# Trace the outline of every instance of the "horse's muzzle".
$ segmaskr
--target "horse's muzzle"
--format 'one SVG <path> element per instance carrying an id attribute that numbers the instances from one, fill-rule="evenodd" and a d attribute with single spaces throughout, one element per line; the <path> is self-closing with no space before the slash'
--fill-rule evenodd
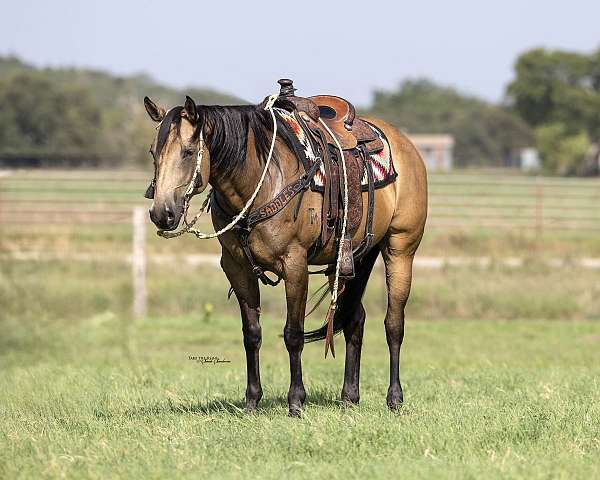
<path id="1" fill-rule="evenodd" d="M 167 202 L 157 204 L 155 202 L 149 210 L 150 217 L 153 223 L 161 230 L 169 231 L 174 230 L 178 226 L 183 210 L 183 209 L 175 204 L 170 204 Z"/>

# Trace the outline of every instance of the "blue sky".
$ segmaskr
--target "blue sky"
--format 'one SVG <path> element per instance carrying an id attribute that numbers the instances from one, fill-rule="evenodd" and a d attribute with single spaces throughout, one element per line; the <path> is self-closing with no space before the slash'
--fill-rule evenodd
<path id="1" fill-rule="evenodd" d="M 509 0 L 498 2 L 456 0 L 447 2 L 403 1 L 263 1 L 115 1 L 22 0 L 3 3 L 0 19 L 0 53 L 17 55 L 39 66 L 83 66 L 104 69 L 121 74 L 146 72 L 160 81 L 179 87 L 190 85 L 208 86 L 232 93 L 251 101 L 258 101 L 276 89 L 276 80 L 281 77 L 293 77 L 300 94 L 333 93 L 347 97 L 359 105 L 369 103 L 374 88 L 394 88 L 402 79 L 426 76 L 436 81 L 493 101 L 501 100 L 506 85 L 512 77 L 514 60 L 521 51 L 535 46 L 590 51 L 600 46 L 600 5 L 599 1 Z"/>

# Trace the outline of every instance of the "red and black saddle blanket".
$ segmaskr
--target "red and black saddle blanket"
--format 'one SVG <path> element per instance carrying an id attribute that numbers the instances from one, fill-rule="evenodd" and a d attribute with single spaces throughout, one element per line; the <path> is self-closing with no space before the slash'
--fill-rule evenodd
<path id="1" fill-rule="evenodd" d="M 383 149 L 376 153 L 371 153 L 367 159 L 370 163 L 372 168 L 374 180 L 374 189 L 381 188 L 395 181 L 397 174 L 393 164 L 390 145 L 384 133 L 374 125 L 368 123 L 369 126 L 381 140 L 383 144 Z M 308 160 L 307 169 L 313 164 L 316 154 L 304 130 L 298 122 L 294 115 L 286 110 L 279 108 L 275 108 L 275 110 L 280 117 L 287 125 L 297 138 L 304 151 L 305 156 Z M 320 167 L 317 171 L 311 183 L 311 190 L 323 191 L 324 187 L 325 173 L 325 167 L 322 162 Z M 366 167 L 361 182 L 361 191 L 368 191 L 368 179 Z M 332 153 L 337 154 L 337 148 Z"/>

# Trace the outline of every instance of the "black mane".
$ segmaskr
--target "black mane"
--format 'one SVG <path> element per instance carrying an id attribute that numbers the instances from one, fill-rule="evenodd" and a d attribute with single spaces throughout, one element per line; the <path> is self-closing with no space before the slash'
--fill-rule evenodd
<path id="1" fill-rule="evenodd" d="M 205 140 L 210 151 L 211 165 L 220 175 L 227 176 L 233 174 L 245 164 L 249 129 L 252 129 L 257 156 L 263 163 L 268 155 L 272 139 L 273 125 L 272 115 L 260 105 L 236 106 L 213 106 L 199 105 L 198 110 L 199 119 L 197 132 L 207 126 L 210 133 L 205 136 Z M 156 151 L 158 155 L 167 141 L 172 122 L 179 129 L 183 107 L 179 106 L 171 109 L 162 121 L 158 133 Z M 294 140 L 293 133 L 276 114 L 278 135 L 291 150 Z M 276 154 L 272 160 L 275 165 L 280 165 Z"/>
<path id="2" fill-rule="evenodd" d="M 247 106 L 199 106 L 199 126 L 208 125 L 210 133 L 206 139 L 211 155 L 211 165 L 223 176 L 232 174 L 244 165 L 246 159 L 248 132 L 252 128 L 257 156 L 261 161 L 265 161 L 269 151 L 272 139 L 273 123 L 271 113 L 259 105 L 251 105 Z M 278 124 L 278 134 L 290 149 L 293 145 L 292 132 L 283 123 L 280 118 L 276 116 Z M 278 160 L 275 154 L 272 161 L 278 166 Z"/>
<path id="3" fill-rule="evenodd" d="M 172 123 L 176 123 L 177 133 L 179 133 L 179 128 L 181 121 L 181 112 L 183 109 L 183 107 L 179 106 L 173 108 L 169 110 L 159 125 L 159 129 L 157 138 L 156 149 L 156 154 L 159 155 L 167 141 Z"/>

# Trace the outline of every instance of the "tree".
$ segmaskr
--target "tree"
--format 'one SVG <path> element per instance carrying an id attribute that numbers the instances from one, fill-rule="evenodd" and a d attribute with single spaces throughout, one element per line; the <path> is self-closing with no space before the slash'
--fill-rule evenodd
<path id="1" fill-rule="evenodd" d="M 92 163 L 115 166 L 129 164 L 152 164 L 148 149 L 153 138 L 155 125 L 148 119 L 142 101 L 144 95 L 149 95 L 167 107 L 183 103 L 186 94 L 190 95 L 200 104 L 244 104 L 244 100 L 212 90 L 191 87 L 181 91 L 164 86 L 145 75 L 121 77 L 97 70 L 66 68 L 48 69 L 37 69 L 13 57 L 0 57 L 0 161 L 9 161 L 11 165 L 29 165 L 43 163 L 47 165 Z"/>
<path id="2" fill-rule="evenodd" d="M 7 81 L 0 83 L 0 155 L 5 156 L 36 158 L 46 162 L 59 157 L 79 157 L 92 162 L 97 160 L 101 154 L 101 145 L 97 135 L 102 132 L 101 111 L 86 91 L 58 85 L 34 73 L 17 73 Z"/>
<path id="3" fill-rule="evenodd" d="M 585 157 L 590 147 L 590 143 L 586 132 L 584 131 L 574 134 L 569 134 L 565 125 L 561 123 L 553 123 L 539 126 L 536 130 L 536 135 L 537 145 L 541 155 L 544 160 L 544 167 L 547 171 L 557 173 L 561 175 L 569 175 L 586 173 L 581 171 Z"/>
<path id="4" fill-rule="evenodd" d="M 513 112 L 476 98 L 464 95 L 451 88 L 439 86 L 427 79 L 404 81 L 395 92 L 376 91 L 373 105 L 368 113 L 382 118 L 409 133 L 451 133 L 455 138 L 455 155 L 457 165 L 502 165 L 504 160 L 519 149 L 532 144 L 533 138 L 531 129 Z"/>
<path id="5" fill-rule="evenodd" d="M 508 86 L 507 93 L 509 102 L 517 113 L 531 126 L 536 128 L 536 136 L 544 164 L 549 170 L 565 174 L 583 172 L 582 166 L 586 152 L 581 150 L 586 146 L 590 148 L 590 141 L 599 142 L 600 135 L 600 49 L 589 55 L 564 51 L 550 51 L 543 49 L 533 49 L 520 55 L 515 65 L 516 79 Z"/>

